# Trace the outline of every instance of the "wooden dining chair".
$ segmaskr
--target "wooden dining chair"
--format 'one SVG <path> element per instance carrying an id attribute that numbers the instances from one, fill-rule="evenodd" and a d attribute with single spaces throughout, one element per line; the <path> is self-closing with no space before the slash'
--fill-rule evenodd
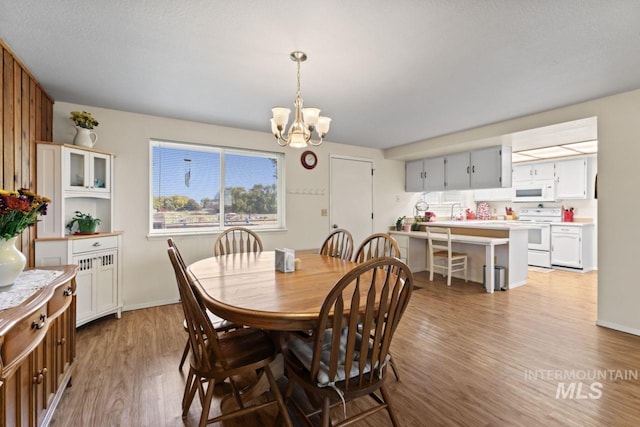
<path id="1" fill-rule="evenodd" d="M 350 232 L 344 229 L 336 229 L 330 233 L 325 240 L 319 252 L 320 255 L 324 255 L 343 259 L 344 260 L 350 260 L 353 252 L 354 245 L 352 236 Z"/>
<path id="2" fill-rule="evenodd" d="M 241 327 L 227 320 L 221 318 L 202 306 L 202 309 L 205 310 L 216 332 L 221 333 L 227 332 L 231 330 L 240 328 Z M 186 265 L 181 254 L 172 238 L 167 240 L 169 247 L 175 249 L 176 256 L 181 268 L 188 274 L 186 269 Z M 188 338 L 179 365 L 179 369 L 181 371 L 188 355 L 190 347 Z M 183 324 L 185 331 L 188 331 L 186 318 Z"/>
<path id="3" fill-rule="evenodd" d="M 467 253 L 452 252 L 451 232 L 450 228 L 442 227 L 426 227 L 427 238 L 428 242 L 428 260 L 430 271 L 430 281 L 433 281 L 434 272 L 440 271 L 443 275 L 447 277 L 447 286 L 451 286 L 452 273 L 458 271 L 463 271 L 465 282 L 468 282 L 467 261 Z"/>
<path id="4" fill-rule="evenodd" d="M 265 331 L 254 328 L 243 328 L 226 333 L 223 338 L 219 339 L 213 326 L 201 305 L 191 278 L 181 266 L 175 248 L 169 247 L 168 254 L 175 272 L 185 317 L 187 321 L 191 351 L 190 366 L 182 402 L 182 417 L 185 419 L 197 391 L 202 408 L 199 426 L 203 427 L 207 424 L 218 422 L 233 418 L 274 405 L 278 406 L 280 418 L 286 426 L 291 426 L 291 421 L 269 364 L 274 361 L 277 351 L 272 341 Z M 248 406 L 243 398 L 244 394 L 237 386 L 233 376 L 256 374 L 259 378 L 263 372 L 266 376 L 272 396 L 268 401 Z M 210 419 L 209 414 L 214 393 L 215 382 L 229 381 L 238 409 L 220 415 Z"/>
<path id="5" fill-rule="evenodd" d="M 358 249 L 354 258 L 354 261 L 360 263 L 368 260 L 386 256 L 400 258 L 400 249 L 393 237 L 386 233 L 376 233 L 366 238 Z M 394 360 L 390 355 L 390 365 L 397 381 L 400 381 L 400 376 Z"/>
<path id="6" fill-rule="evenodd" d="M 214 255 L 217 256 L 238 253 L 263 252 L 263 245 L 259 236 L 252 230 L 242 227 L 231 227 L 219 235 L 214 245 Z"/>
<path id="7" fill-rule="evenodd" d="M 369 396 L 378 404 L 348 418 L 344 407 L 345 419 L 333 425 L 346 425 L 382 410 L 387 411 L 394 426 L 399 425 L 384 385 L 386 368 L 389 358 L 389 349 L 392 338 L 410 299 L 413 285 L 413 277 L 409 267 L 397 258 L 383 257 L 367 261 L 351 270 L 338 281 L 326 298 L 321 308 L 318 325 L 312 332 L 309 339 L 293 338 L 285 342 L 283 350 L 286 372 L 289 382 L 285 396 L 286 402 L 291 399 L 293 406 L 305 417 L 321 413 L 322 426 L 330 426 L 330 408 L 361 397 Z M 320 407 L 308 414 L 291 396 L 296 383 L 300 385 L 307 393 L 321 401 Z M 370 339 L 361 333 L 359 325 L 373 334 Z"/>
<path id="8" fill-rule="evenodd" d="M 400 258 L 400 250 L 397 243 L 393 237 L 386 233 L 377 233 L 371 235 L 364 240 L 356 252 L 353 261 L 359 263 L 372 259 L 380 257 L 387 257 L 385 256 Z"/>

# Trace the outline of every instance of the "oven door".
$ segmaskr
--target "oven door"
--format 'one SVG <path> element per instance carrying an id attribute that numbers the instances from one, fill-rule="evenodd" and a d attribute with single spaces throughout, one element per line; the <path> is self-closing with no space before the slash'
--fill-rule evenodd
<path id="1" fill-rule="evenodd" d="M 550 251 L 550 224 L 535 223 L 537 224 L 531 224 L 532 228 L 528 230 L 528 250 Z"/>

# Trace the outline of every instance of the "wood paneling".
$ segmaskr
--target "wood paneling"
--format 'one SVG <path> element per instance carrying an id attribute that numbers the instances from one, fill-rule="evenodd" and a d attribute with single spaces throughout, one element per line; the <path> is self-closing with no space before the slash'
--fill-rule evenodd
<path id="1" fill-rule="evenodd" d="M 52 140 L 52 129 L 53 99 L 44 91 L 36 80 L 22 63 L 2 40 L 0 41 L 0 93 L 0 187 L 9 190 L 28 188 L 35 190 L 35 140 Z M 29 228 L 23 232 L 16 245 L 25 254 L 29 266 L 33 266 L 33 242 L 36 232 L 35 228 Z"/>

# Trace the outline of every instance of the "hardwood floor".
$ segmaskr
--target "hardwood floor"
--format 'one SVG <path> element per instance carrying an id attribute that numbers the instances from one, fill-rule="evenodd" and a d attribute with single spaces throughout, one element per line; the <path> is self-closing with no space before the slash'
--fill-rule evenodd
<path id="1" fill-rule="evenodd" d="M 401 424 L 407 426 L 461 425 L 466 426 L 640 426 L 640 337 L 595 326 L 597 272 L 583 274 L 555 271 L 551 273 L 529 272 L 529 284 L 516 289 L 491 295 L 483 292 L 481 285 L 455 280 L 449 289 L 439 275 L 433 284 L 423 272 L 417 275 L 418 285 L 392 344 L 394 358 L 402 379 L 398 383 L 388 369 L 388 387 Z M 111 317 L 88 324 L 78 331 L 78 368 L 54 416 L 51 426 L 196 426 L 200 407 L 196 399 L 186 420 L 182 421 L 180 405 L 185 377 L 177 368 L 186 337 L 182 327 L 182 313 L 179 304 L 123 313 L 121 321 Z M 253 416 L 224 424 L 232 426 L 260 426 L 273 424 L 275 417 L 273 410 L 260 417 Z M 386 414 L 380 413 L 360 425 L 381 426 L 390 425 Z M 584 384 L 570 396 L 571 382 Z M 342 408 L 333 411 L 333 420 L 342 419 Z M 565 398 L 556 398 L 559 387 L 564 387 Z M 635 379 L 614 378 L 619 374 L 634 375 Z M 607 375 L 606 379 L 593 379 L 593 375 Z"/>

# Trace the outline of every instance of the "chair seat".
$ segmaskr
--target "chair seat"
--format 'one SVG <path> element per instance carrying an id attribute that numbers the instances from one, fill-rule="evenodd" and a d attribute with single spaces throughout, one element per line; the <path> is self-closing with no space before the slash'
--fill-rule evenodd
<path id="1" fill-rule="evenodd" d="M 220 317 L 207 310 L 206 312 L 215 330 L 223 332 L 230 329 L 240 328 L 236 324 Z M 187 329 L 187 324 L 186 319 L 183 322 L 183 326 L 186 331 Z"/>
<path id="2" fill-rule="evenodd" d="M 451 254 L 451 258 L 462 258 L 467 257 L 467 254 L 465 253 L 452 252 Z M 446 251 L 439 251 L 433 253 L 433 256 L 441 257 L 446 258 L 448 257 L 448 252 Z"/>
<path id="3" fill-rule="evenodd" d="M 252 328 L 243 328 L 232 331 L 220 336 L 218 340 L 219 345 L 226 358 L 227 366 L 226 371 L 247 366 L 275 357 L 276 350 L 272 340 L 266 332 L 260 329 Z"/>

